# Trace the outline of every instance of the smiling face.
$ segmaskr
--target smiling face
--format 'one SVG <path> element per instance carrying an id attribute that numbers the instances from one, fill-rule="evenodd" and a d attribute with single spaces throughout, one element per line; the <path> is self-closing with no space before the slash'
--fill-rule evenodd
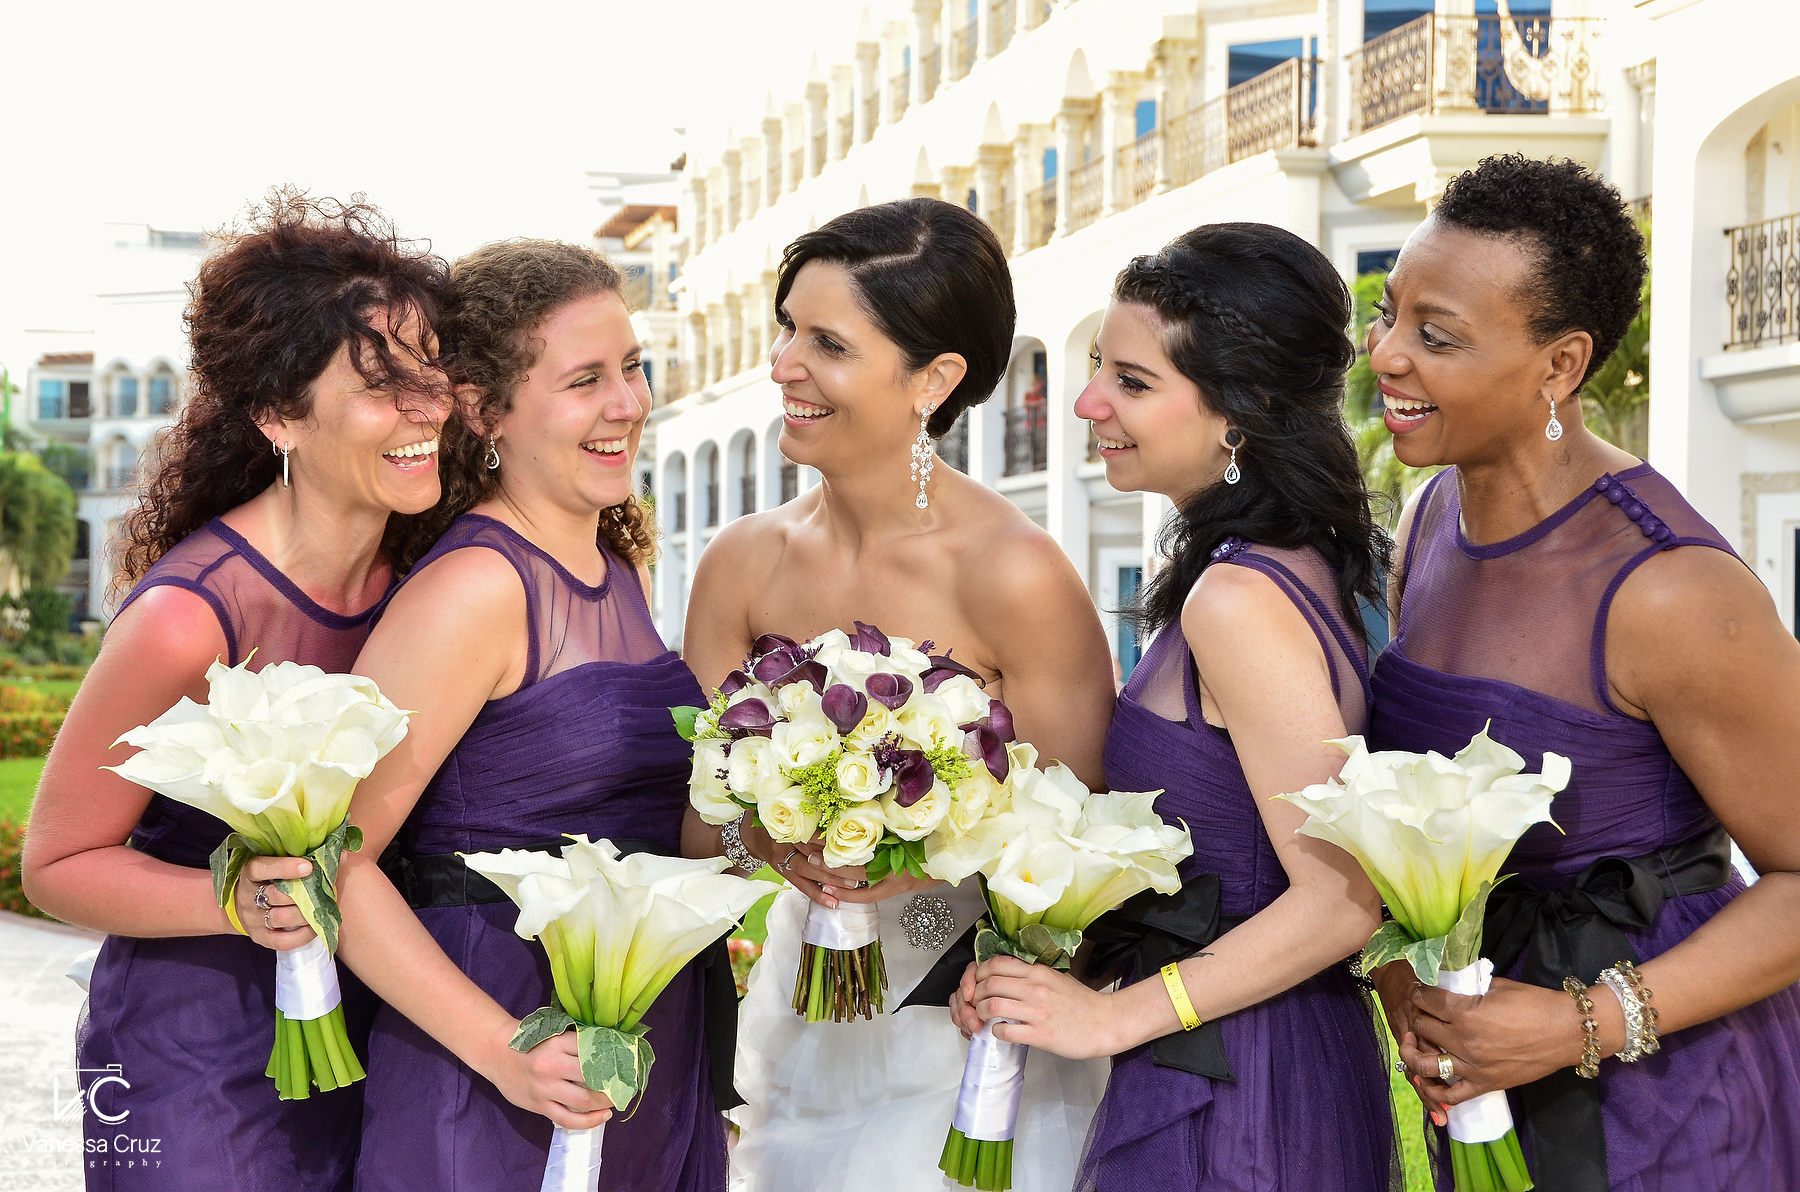
<path id="1" fill-rule="evenodd" d="M 801 266 L 777 315 L 780 330 L 771 350 L 771 378 L 782 387 L 784 418 L 779 444 L 783 456 L 798 464 L 838 466 L 901 454 L 917 432 L 919 413 L 941 387 L 929 368 L 911 374 L 899 347 L 878 328 L 863 308 L 854 280 L 840 264 L 815 260 Z M 960 357 L 944 356 L 957 362 L 960 381 Z"/>
<path id="2" fill-rule="evenodd" d="M 1120 491 L 1162 492 L 1179 503 L 1222 477 L 1231 451 L 1225 446 L 1226 420 L 1207 405 L 1198 386 L 1174 368 L 1164 345 L 1169 329 L 1153 307 L 1114 300 L 1108 307 L 1095 342 L 1096 373 L 1074 403 L 1075 414 L 1093 423 L 1109 484 Z"/>
<path id="3" fill-rule="evenodd" d="M 1580 427 L 1581 411 L 1570 399 L 1586 366 L 1592 338 L 1576 331 L 1541 344 L 1529 331 L 1529 296 L 1536 263 L 1528 247 L 1515 238 L 1480 235 L 1428 218 L 1410 237 L 1388 277 L 1378 315 L 1366 334 L 1369 358 L 1387 408 L 1386 421 L 1398 459 L 1409 466 L 1487 464 L 1522 446 L 1542 444 L 1553 399 L 1566 426 Z"/>
<path id="4" fill-rule="evenodd" d="M 332 500 L 380 513 L 420 513 L 436 504 L 441 494 L 436 458 L 439 430 L 449 409 L 448 388 L 437 368 L 417 362 L 431 359 L 438 349 L 435 335 L 414 310 L 374 312 L 368 321 L 386 335 L 395 365 L 413 370 L 412 387 L 370 385 L 352 364 L 350 343 L 342 344 L 310 387 L 311 409 L 304 421 L 266 419 L 262 426 L 277 446 L 291 445 L 290 466 L 293 485 L 331 494 Z M 371 376 L 379 375 L 379 364 L 370 353 L 363 362 Z"/>
<path id="5" fill-rule="evenodd" d="M 532 334 L 542 347 L 534 364 L 513 395 L 511 408 L 496 424 L 502 490 L 516 499 L 547 501 L 576 515 L 587 516 L 630 498 L 634 484 L 633 464 L 651 397 L 641 364 L 642 351 L 622 298 L 609 290 L 570 301 L 551 312 Z"/>

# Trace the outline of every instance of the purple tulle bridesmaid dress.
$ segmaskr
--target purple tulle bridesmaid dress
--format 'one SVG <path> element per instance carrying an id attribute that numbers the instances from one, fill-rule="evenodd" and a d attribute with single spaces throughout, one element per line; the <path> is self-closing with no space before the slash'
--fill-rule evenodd
<path id="1" fill-rule="evenodd" d="M 155 1192 L 211 1188 L 261 1192 L 329 1192 L 350 1187 L 362 1116 L 361 1084 L 297 1101 L 280 1101 L 265 1070 L 274 1033 L 274 952 L 234 934 L 171 938 L 107 937 L 91 977 L 88 1014 L 78 1045 L 79 1067 L 93 1073 L 114 1065 L 129 1088 L 109 1084 L 99 1107 L 83 1116 L 87 1148 L 83 1163 L 88 1188 Z M 121 611 L 152 587 L 172 585 L 202 596 L 218 615 L 233 666 L 251 655 L 254 670 L 283 659 L 341 673 L 350 669 L 369 631 L 373 610 L 341 615 L 318 606 L 231 528 L 215 518 L 160 558 L 127 597 Z M 206 869 L 210 853 L 230 831 L 221 820 L 155 794 L 131 838 L 131 847 L 169 863 Z M 339 967 L 347 1031 L 362 1055 L 374 1001 L 358 980 Z"/>
<path id="2" fill-rule="evenodd" d="M 1723 830 L 1652 724 L 1625 714 L 1610 697 L 1605 652 L 1608 610 L 1620 586 L 1637 567 L 1663 550 L 1688 547 L 1732 551 L 1725 539 L 1646 463 L 1597 482 L 1538 526 L 1510 540 L 1479 546 L 1463 537 L 1455 470 L 1434 477 L 1417 507 L 1405 558 L 1398 633 L 1375 667 L 1372 739 L 1378 748 L 1453 753 L 1490 720 L 1493 739 L 1521 753 L 1534 771 L 1547 750 L 1570 757 L 1574 776 L 1550 808 L 1557 825 L 1539 824 L 1524 834 L 1505 866 L 1514 906 L 1498 917 L 1491 906 L 1483 948 L 1509 977 L 1529 979 L 1532 964 L 1555 987 L 1571 966 L 1604 967 L 1628 950 L 1647 962 L 1697 930 L 1745 888 L 1728 864 Z M 1800 1188 L 1800 997 L 1793 986 L 1747 1008 L 1666 1037 L 1660 1052 L 1630 1065 L 1605 1060 L 1598 1081 L 1582 1081 L 1566 1071 L 1512 1094 L 1515 1117 L 1539 1190 L 1606 1187 L 1624 1192 L 1775 1192 Z M 1566 905 L 1540 896 L 1573 884 L 1579 888 Z M 1591 985 L 1597 971 L 1578 972 Z"/>
<path id="3" fill-rule="evenodd" d="M 1369 1002 L 1346 965 L 1337 964 L 1268 1000 L 1217 1021 L 1230 1078 L 1207 1076 L 1160 1063 L 1154 1043 L 1119 1055 L 1093 1125 L 1077 1188 L 1104 1192 L 1162 1189 L 1276 1192 L 1380 1192 L 1391 1187 L 1394 1133 L 1386 1073 Z M 1195 851 L 1181 869 L 1185 881 L 1216 874 L 1225 927 L 1268 906 L 1288 885 L 1228 734 L 1203 720 L 1190 652 L 1178 621 L 1162 628 L 1119 698 L 1104 754 L 1108 784 L 1118 790 L 1164 790 L 1155 807 L 1165 819 L 1187 822 Z M 1314 550 L 1258 548 L 1231 538 L 1214 551 L 1211 565 L 1247 566 L 1270 578 L 1306 617 L 1331 664 L 1333 687 L 1349 733 L 1362 732 L 1368 707 L 1366 655 L 1359 631 L 1340 612 L 1335 576 Z"/>
<path id="4" fill-rule="evenodd" d="M 494 549 L 516 568 L 526 593 L 529 641 L 525 681 L 516 692 L 486 704 L 419 799 L 392 849 L 398 882 L 439 947 L 516 1017 L 554 1003 L 553 981 L 543 947 L 514 934 L 517 907 L 466 873 L 454 853 L 553 845 L 565 833 L 611 838 L 625 847 L 676 853 L 687 795 L 690 749 L 675 731 L 669 708 L 706 702 L 690 670 L 658 637 L 634 569 L 609 553 L 607 578 L 597 587 L 582 584 L 545 553 L 495 519 L 469 513 L 455 522 L 414 574 L 452 550 Z M 548 1119 L 518 1108 L 408 1020 L 385 1005 L 378 1012 L 370 1044 L 362 1147 L 356 1176 L 360 1192 L 497 1192 L 538 1188 L 553 1128 Z M 716 1108 L 703 1029 L 703 981 L 698 961 L 679 974 L 644 1019 L 656 1057 L 647 1089 L 630 1112 L 606 1124 L 601 1187 L 636 1192 L 722 1192 L 727 1168 L 723 1120 Z M 420 648 L 457 650 L 456 642 L 432 642 Z"/>

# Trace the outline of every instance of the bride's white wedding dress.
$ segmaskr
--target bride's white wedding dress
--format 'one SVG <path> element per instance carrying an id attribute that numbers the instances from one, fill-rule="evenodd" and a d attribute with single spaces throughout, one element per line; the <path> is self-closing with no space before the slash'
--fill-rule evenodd
<path id="1" fill-rule="evenodd" d="M 792 992 L 807 901 L 799 892 L 785 888 L 770 908 L 765 952 L 752 971 L 740 1011 L 735 1083 L 747 1103 L 729 1115 L 743 1129 L 730 1160 L 732 1192 L 842 1192 L 867 1185 L 888 1192 L 941 1192 L 957 1188 L 937 1168 L 958 1090 L 968 1045 L 942 1006 L 895 1010 L 941 954 L 910 944 L 900 922 L 910 894 L 880 902 L 882 950 L 888 976 L 887 1011 L 868 1021 L 807 1023 L 792 1010 Z M 1110 1069 L 1107 1060 L 1072 1061 L 1034 1050 L 1026 1063 L 1024 1092 L 1015 1141 L 1013 1186 L 1016 1192 L 1069 1192 L 1087 1133 Z M 947 900 L 957 922 L 946 938 L 952 943 L 982 914 L 979 890 L 972 881 L 929 891 Z"/>

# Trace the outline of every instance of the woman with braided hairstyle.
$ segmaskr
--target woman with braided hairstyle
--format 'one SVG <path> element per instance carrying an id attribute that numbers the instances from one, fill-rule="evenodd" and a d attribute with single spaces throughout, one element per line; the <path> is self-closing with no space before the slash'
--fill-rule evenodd
<path id="1" fill-rule="evenodd" d="M 1332 777 L 1346 756 L 1327 741 L 1365 730 L 1369 705 L 1367 654 L 1357 600 L 1375 597 L 1389 542 L 1372 521 L 1355 451 L 1339 411 L 1349 362 L 1350 295 L 1327 259 L 1298 236 L 1263 223 L 1201 226 L 1124 268 L 1095 343 L 1097 372 L 1074 405 L 1094 426 L 1109 482 L 1118 490 L 1163 492 L 1178 506 L 1159 544 L 1168 561 L 1142 595 L 1137 618 L 1158 635 L 1121 693 L 1104 752 L 1107 784 L 1117 790 L 1160 790 L 1158 813 L 1191 829 L 1194 848 L 1179 895 L 1155 903 L 1162 932 L 1151 932 L 1128 905 L 1096 925 L 1089 979 L 1125 981 L 1109 994 L 1052 969 L 1000 956 L 966 973 L 952 1009 L 966 1032 L 996 1017 L 995 1036 L 1069 1057 L 1112 1056 L 1112 1075 L 1092 1128 L 1076 1187 L 1107 1192 L 1145 1187 L 1374 1192 L 1394 1182 L 1392 1115 L 1369 1003 L 1342 961 L 1365 943 L 1381 919 L 1378 897 L 1353 859 L 1337 847 L 1295 833 L 1305 814 L 1274 797 Z"/>

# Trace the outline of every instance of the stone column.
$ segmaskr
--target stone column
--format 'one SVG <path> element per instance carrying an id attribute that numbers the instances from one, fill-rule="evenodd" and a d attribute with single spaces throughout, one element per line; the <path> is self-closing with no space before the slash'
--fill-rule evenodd
<path id="1" fill-rule="evenodd" d="M 958 206 L 966 206 L 969 191 L 972 187 L 974 172 L 970 166 L 945 166 L 939 171 L 940 182 L 939 189 L 941 198 Z"/>
<path id="2" fill-rule="evenodd" d="M 707 205 L 706 183 L 703 177 L 691 173 L 687 175 L 685 187 L 687 209 L 684 213 L 693 243 L 692 250 L 696 255 L 705 248 L 708 242 L 706 233 Z"/>
<path id="3" fill-rule="evenodd" d="M 812 177 L 820 173 L 828 159 L 827 154 L 821 152 L 821 148 L 829 148 L 828 107 L 829 87 L 823 80 L 816 80 L 808 83 L 806 88 L 805 137 L 804 145 L 807 177 Z M 823 147 L 820 136 L 821 132 L 826 134 Z"/>
<path id="4" fill-rule="evenodd" d="M 998 52 L 994 44 L 997 38 L 997 31 L 992 10 L 991 0 L 976 0 L 977 5 L 976 18 L 975 61 L 982 61 Z"/>
<path id="5" fill-rule="evenodd" d="M 1036 247 L 1031 241 L 1033 206 L 1042 183 L 1040 138 L 1034 134 L 1034 126 L 1021 126 L 1012 146 L 1014 181 L 1012 200 L 1014 207 L 1014 234 L 1011 249 L 1012 255 L 1020 255 Z"/>
<path id="6" fill-rule="evenodd" d="M 879 72 L 880 46 L 875 42 L 858 42 L 855 51 L 857 85 L 853 100 L 854 106 L 856 137 L 858 143 L 865 142 L 874 135 L 879 118 L 880 96 L 883 85 Z M 870 97 L 876 98 L 875 122 L 870 121 Z"/>
<path id="7" fill-rule="evenodd" d="M 763 174 L 764 206 L 772 206 L 784 191 L 782 160 L 783 149 L 782 122 L 778 116 L 765 116 L 762 122 L 762 146 L 764 155 Z"/>
<path id="8" fill-rule="evenodd" d="M 731 377 L 739 371 L 742 345 L 742 324 L 740 296 L 733 291 L 722 298 L 724 346 L 722 377 Z"/>
<path id="9" fill-rule="evenodd" d="M 709 358 L 707 339 L 706 316 L 699 311 L 689 312 L 684 321 L 684 355 L 685 359 L 682 396 L 699 391 L 707 383 L 707 362 Z"/>
<path id="10" fill-rule="evenodd" d="M 1003 201 L 1004 175 L 1010 156 L 1010 150 L 1006 145 L 982 144 L 978 149 L 977 161 L 974 170 L 974 185 L 977 196 L 978 214 L 992 226 L 998 227 L 996 217 Z M 1003 245 L 1009 252 L 1012 245 Z"/>
<path id="11" fill-rule="evenodd" d="M 909 83 L 909 96 L 911 105 L 918 105 L 930 98 L 925 89 L 924 57 L 938 44 L 937 30 L 941 21 L 941 0 L 912 0 L 913 35 L 911 54 L 912 60 Z"/>
<path id="12" fill-rule="evenodd" d="M 1071 199 L 1071 175 L 1074 169 L 1083 164 L 1082 155 L 1086 142 L 1088 128 L 1096 106 L 1096 100 L 1065 98 L 1055 117 L 1055 129 L 1057 145 L 1057 175 L 1056 182 L 1057 208 L 1054 238 L 1065 236 L 1069 230 Z"/>
<path id="13" fill-rule="evenodd" d="M 1119 151 L 1133 139 L 1135 103 L 1139 87 L 1139 77 L 1131 72 L 1112 72 L 1101 94 L 1100 152 L 1102 156 L 1103 197 L 1102 210 L 1104 215 L 1115 215 L 1131 205 L 1130 179 L 1125 177 L 1120 167 Z"/>

